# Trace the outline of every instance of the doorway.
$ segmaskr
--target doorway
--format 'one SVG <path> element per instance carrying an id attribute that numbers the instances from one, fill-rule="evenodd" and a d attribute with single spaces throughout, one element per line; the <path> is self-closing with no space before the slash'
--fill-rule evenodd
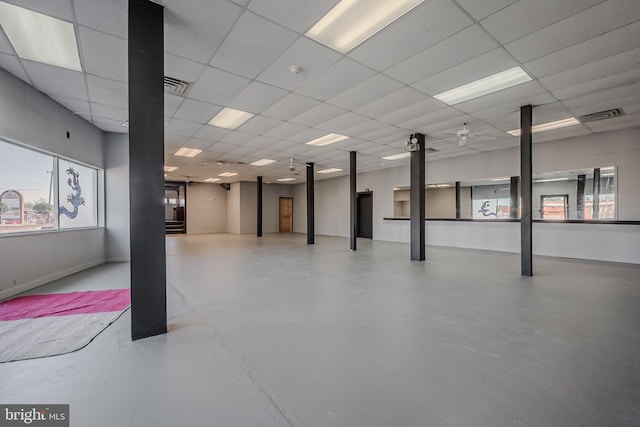
<path id="1" fill-rule="evenodd" d="M 540 219 L 549 219 L 564 220 L 568 219 L 568 194 L 561 194 L 559 195 L 542 195 L 540 201 Z"/>
<path id="2" fill-rule="evenodd" d="M 293 233 L 293 198 L 289 197 L 280 197 L 279 202 L 279 233 Z"/>
<path id="3" fill-rule="evenodd" d="M 165 185 L 165 232 L 168 234 L 182 234 L 186 233 L 186 188 L 184 183 L 171 183 L 167 182 Z"/>
<path id="4" fill-rule="evenodd" d="M 373 235 L 373 215 L 372 192 L 359 192 L 357 195 L 357 237 L 360 237 L 372 239 Z"/>

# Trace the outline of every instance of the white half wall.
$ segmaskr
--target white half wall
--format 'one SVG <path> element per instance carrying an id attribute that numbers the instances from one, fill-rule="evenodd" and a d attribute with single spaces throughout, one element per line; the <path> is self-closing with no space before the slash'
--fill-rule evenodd
<path id="1" fill-rule="evenodd" d="M 187 234 L 218 233 L 223 233 L 227 232 L 227 195 L 228 191 L 218 184 L 198 183 L 194 183 L 187 184 L 186 195 L 186 202 Z"/>

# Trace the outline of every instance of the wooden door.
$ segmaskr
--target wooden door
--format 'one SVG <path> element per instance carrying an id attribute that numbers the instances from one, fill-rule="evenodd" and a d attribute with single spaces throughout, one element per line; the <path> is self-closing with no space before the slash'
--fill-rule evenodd
<path id="1" fill-rule="evenodd" d="M 281 197 L 279 200 L 279 231 L 282 233 L 289 233 L 293 232 L 293 198 L 289 198 Z"/>

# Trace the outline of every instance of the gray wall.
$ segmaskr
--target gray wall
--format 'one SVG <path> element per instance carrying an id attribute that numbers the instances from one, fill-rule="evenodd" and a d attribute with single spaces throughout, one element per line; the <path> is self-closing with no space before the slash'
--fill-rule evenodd
<path id="1" fill-rule="evenodd" d="M 106 255 L 107 261 L 129 261 L 130 257 L 129 224 L 129 167 L 128 134 L 106 133 L 105 157 L 106 156 L 105 178 L 106 208 Z"/>
<path id="2" fill-rule="evenodd" d="M 278 184 L 263 184 L 263 233 L 279 233 L 279 201 L 280 197 L 293 197 L 293 205 L 295 210 L 296 205 L 303 202 L 294 197 L 294 185 Z M 294 227 L 298 219 L 294 213 L 293 221 Z"/>
<path id="3" fill-rule="evenodd" d="M 186 202 L 187 234 L 214 233 L 222 233 L 227 232 L 227 195 L 228 191 L 218 184 L 198 183 L 191 183 L 187 185 L 186 194 L 187 198 Z"/>
<path id="4" fill-rule="evenodd" d="M 0 137 L 20 143 L 63 157 L 69 158 L 101 168 L 105 166 L 104 136 L 102 132 L 54 101 L 0 68 Z M 105 228 L 92 229 L 4 236 L 0 236 L 0 298 L 4 298 L 104 262 L 106 258 Z M 104 206 L 104 200 L 99 200 L 99 206 Z"/>

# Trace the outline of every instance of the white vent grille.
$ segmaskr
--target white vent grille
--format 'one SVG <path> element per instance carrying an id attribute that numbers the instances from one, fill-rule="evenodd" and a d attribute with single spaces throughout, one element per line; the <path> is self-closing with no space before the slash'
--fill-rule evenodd
<path id="1" fill-rule="evenodd" d="M 191 83 L 170 77 L 166 76 L 165 75 L 164 79 L 164 88 L 165 92 L 177 95 L 182 95 L 186 92 Z"/>
<path id="2" fill-rule="evenodd" d="M 602 120 L 623 116 L 626 115 L 622 108 L 618 108 L 594 113 L 581 116 L 579 118 L 582 123 L 592 122 Z"/>

